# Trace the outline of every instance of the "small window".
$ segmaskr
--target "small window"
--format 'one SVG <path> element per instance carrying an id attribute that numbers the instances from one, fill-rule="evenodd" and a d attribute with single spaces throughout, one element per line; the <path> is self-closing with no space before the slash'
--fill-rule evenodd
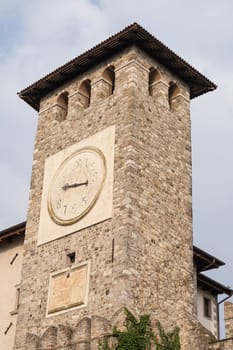
<path id="1" fill-rule="evenodd" d="M 211 299 L 210 299 L 206 297 L 204 297 L 204 316 L 211 319 L 212 315 L 212 306 Z"/>
<path id="2" fill-rule="evenodd" d="M 85 108 L 89 107 L 90 103 L 91 95 L 91 82 L 88 78 L 81 83 L 81 84 L 79 88 L 80 93 L 82 94 L 84 98 L 83 101 L 83 107 Z"/>
<path id="3" fill-rule="evenodd" d="M 74 263 L 75 261 L 76 256 L 75 252 L 71 252 L 73 253 L 68 253 L 67 256 L 68 263 L 69 265 Z"/>
<path id="4" fill-rule="evenodd" d="M 153 67 L 151 67 L 149 71 L 149 86 L 148 84 L 149 94 L 150 96 L 154 96 L 156 91 L 155 84 L 157 82 L 161 79 L 161 76 L 158 70 Z"/>
<path id="5" fill-rule="evenodd" d="M 173 100 L 173 98 L 177 96 L 180 92 L 180 90 L 176 83 L 174 82 L 170 82 L 169 87 L 168 96 L 170 108 L 172 108 Z"/>
<path id="6" fill-rule="evenodd" d="M 109 95 L 113 94 L 115 87 L 115 70 L 114 66 L 110 66 L 108 67 L 107 67 L 103 73 L 103 78 L 108 82 L 109 86 Z"/>
<path id="7" fill-rule="evenodd" d="M 66 118 L 68 111 L 68 93 L 66 92 L 64 92 L 60 94 L 57 99 L 57 105 L 58 107 L 56 119 L 60 121 L 66 120 L 64 119 Z"/>

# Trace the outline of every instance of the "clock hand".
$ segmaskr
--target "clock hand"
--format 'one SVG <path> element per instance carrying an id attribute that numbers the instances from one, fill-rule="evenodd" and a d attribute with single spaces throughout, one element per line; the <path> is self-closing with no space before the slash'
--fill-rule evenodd
<path id="1" fill-rule="evenodd" d="M 88 180 L 86 180 L 86 182 L 79 183 L 69 184 L 67 183 L 61 188 L 65 191 L 70 188 L 74 188 L 79 187 L 85 185 L 87 186 L 88 184 Z"/>

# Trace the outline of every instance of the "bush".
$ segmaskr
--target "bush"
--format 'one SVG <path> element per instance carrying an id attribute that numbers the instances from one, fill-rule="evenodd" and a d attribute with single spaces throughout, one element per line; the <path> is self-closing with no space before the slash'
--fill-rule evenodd
<path id="1" fill-rule="evenodd" d="M 158 321 L 157 327 L 158 325 L 158 332 L 159 330 L 158 336 L 155 337 L 155 342 L 154 340 L 156 350 L 180 350 L 180 345 L 179 328 L 177 327 L 173 330 L 169 332 L 165 332 L 160 323 Z"/>
<path id="2" fill-rule="evenodd" d="M 180 350 L 179 328 L 176 327 L 173 331 L 167 332 L 163 329 L 160 323 L 157 324 L 158 328 L 158 334 L 155 334 L 152 329 L 149 315 L 141 315 L 138 320 L 126 307 L 125 310 L 126 318 L 124 324 L 126 331 L 121 331 L 114 327 L 112 334 L 102 340 L 99 344 L 98 350 L 150 350 L 154 346 L 156 350 Z M 116 340 L 116 344 L 111 346 L 109 344 L 109 338 L 113 338 L 112 337 Z"/>

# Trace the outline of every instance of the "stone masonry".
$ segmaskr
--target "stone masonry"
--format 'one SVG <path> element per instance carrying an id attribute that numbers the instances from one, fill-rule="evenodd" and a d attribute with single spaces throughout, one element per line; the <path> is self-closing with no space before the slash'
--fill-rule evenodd
<path id="1" fill-rule="evenodd" d="M 224 310 L 225 330 L 226 332 L 225 339 L 221 341 L 216 341 L 212 343 L 211 342 L 210 350 L 232 350 L 233 348 L 233 304 L 230 302 L 225 302 L 224 305 Z"/>
<path id="2" fill-rule="evenodd" d="M 41 99 L 33 162 L 21 286 L 21 296 L 16 335 L 15 350 L 75 349 L 94 350 L 98 349 L 98 339 L 109 333 L 113 324 L 121 324 L 124 317 L 123 307 L 127 307 L 136 315 L 150 313 L 154 327 L 157 319 L 168 329 L 177 325 L 181 328 L 182 350 L 206 350 L 211 337 L 197 320 L 194 304 L 194 293 L 192 247 L 192 208 L 191 153 L 189 101 L 189 89 L 186 83 L 177 76 L 136 46 L 131 46 L 108 58 L 49 93 Z M 114 164 L 113 218 L 37 247 L 37 239 L 45 158 L 112 125 L 116 126 Z M 91 261 L 90 283 L 87 307 L 46 317 L 46 310 L 50 274 L 68 267 L 67 253 L 76 252 L 76 263 Z M 114 93 L 110 95 L 102 72 L 109 66 L 115 67 Z M 91 83 L 91 95 L 90 104 L 86 109 L 83 103 L 83 94 L 79 91 L 81 83 L 88 78 Z M 59 106 L 56 99 L 65 91 L 68 96 L 68 113 L 65 119 L 59 117 Z M 155 66 L 160 75 L 150 96 L 148 86 L 150 68 Z M 175 82 L 179 92 L 169 101 L 169 87 L 171 82 Z"/>
<path id="3" fill-rule="evenodd" d="M 226 332 L 226 338 L 233 338 L 233 304 L 230 302 L 225 302 L 224 305 L 224 316 Z"/>

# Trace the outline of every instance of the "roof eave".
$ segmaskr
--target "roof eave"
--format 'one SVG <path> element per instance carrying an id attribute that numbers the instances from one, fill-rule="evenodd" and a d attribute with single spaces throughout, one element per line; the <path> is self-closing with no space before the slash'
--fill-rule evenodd
<path id="1" fill-rule="evenodd" d="M 25 233 L 26 221 L 22 222 L 13 226 L 7 228 L 1 231 L 0 232 L 0 243 L 11 237 L 16 236 L 24 235 Z"/>
<path id="2" fill-rule="evenodd" d="M 193 254 L 194 260 L 196 263 L 197 266 L 199 261 L 200 268 L 198 271 L 198 272 L 205 271 L 223 266 L 226 265 L 224 264 L 226 263 L 219 259 L 203 250 L 195 246 L 193 246 Z"/>
<path id="3" fill-rule="evenodd" d="M 199 285 L 206 287 L 206 288 L 211 290 L 214 294 L 225 294 L 231 296 L 233 295 L 233 291 L 231 288 L 224 285 L 202 274 L 198 274 L 197 277 L 197 281 Z"/>
<path id="4" fill-rule="evenodd" d="M 215 90 L 217 86 L 190 65 L 161 42 L 139 25 L 134 23 L 106 40 L 60 67 L 28 87 L 18 93 L 19 97 L 29 104 L 31 106 L 38 111 L 41 97 L 56 88 L 60 86 L 73 77 L 82 73 L 91 67 L 113 55 L 123 49 L 130 46 L 135 45 L 139 47 L 179 76 L 187 83 L 190 88 L 190 97 L 191 99 L 201 95 L 207 92 Z"/>

